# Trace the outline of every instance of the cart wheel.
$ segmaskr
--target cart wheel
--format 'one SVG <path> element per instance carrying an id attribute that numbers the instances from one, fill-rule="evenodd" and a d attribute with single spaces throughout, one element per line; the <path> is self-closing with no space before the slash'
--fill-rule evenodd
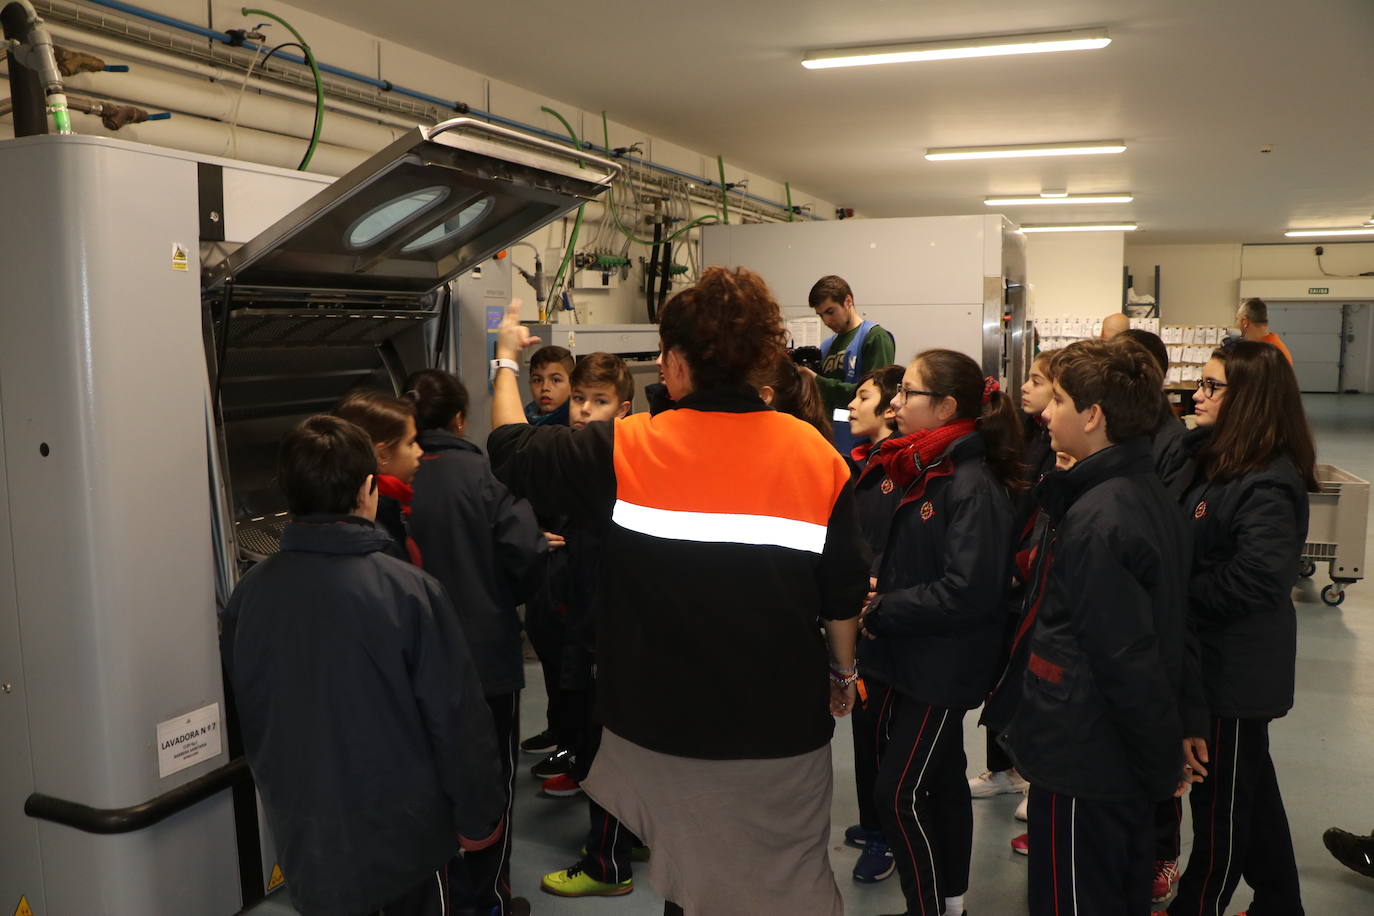
<path id="1" fill-rule="evenodd" d="M 1316 565 L 1315 561 L 1309 558 L 1302 558 L 1299 563 L 1299 573 L 1301 578 L 1310 578 L 1316 573 Z"/>
<path id="2" fill-rule="evenodd" d="M 1345 596 L 1344 588 L 1336 583 L 1332 583 L 1324 587 L 1320 594 L 1322 601 L 1329 606 L 1335 607 L 1343 603 Z"/>

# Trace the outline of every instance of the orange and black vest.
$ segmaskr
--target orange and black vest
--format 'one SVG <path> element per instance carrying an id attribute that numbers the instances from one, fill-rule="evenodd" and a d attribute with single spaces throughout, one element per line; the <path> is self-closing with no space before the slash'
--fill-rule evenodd
<path id="1" fill-rule="evenodd" d="M 830 444 L 806 423 L 765 407 L 751 391 L 721 390 L 693 394 L 658 416 L 643 414 L 577 431 L 502 426 L 489 441 L 494 467 L 513 489 L 532 498 L 537 508 L 598 516 L 604 530 L 597 646 L 597 702 L 605 727 L 646 748 L 680 756 L 719 759 L 787 757 L 813 751 L 829 742 L 834 725 L 828 711 L 828 653 L 817 620 L 856 617 L 867 586 L 867 550 L 861 542 L 847 466 Z"/>

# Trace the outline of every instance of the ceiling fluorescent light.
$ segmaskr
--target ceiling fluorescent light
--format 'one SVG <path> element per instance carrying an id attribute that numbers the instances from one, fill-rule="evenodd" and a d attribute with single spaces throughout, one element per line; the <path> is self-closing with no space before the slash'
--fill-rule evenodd
<path id="1" fill-rule="evenodd" d="M 939 148 L 926 149 L 925 156 L 926 160 L 935 161 L 986 159 L 1107 154 L 1123 153 L 1126 149 L 1124 141 L 1117 140 L 1062 143 L 1029 144 L 1002 146 Z"/>
<path id="2" fill-rule="evenodd" d="M 1075 204 L 1095 204 L 1128 203 L 1134 200 L 1132 194 L 1094 194 L 1072 195 L 1004 197 L 998 198 L 985 198 L 984 203 L 988 206 L 1064 205 Z"/>
<path id="3" fill-rule="evenodd" d="M 869 46 L 856 46 L 817 50 L 805 54 L 802 64 L 807 70 L 898 63 L 1096 49 L 1106 47 L 1111 41 L 1106 30 L 1098 28 L 1046 33 L 1022 34 L 966 39 Z"/>
<path id="4" fill-rule="evenodd" d="M 1097 224 L 1022 225 L 1019 230 L 1024 233 L 1057 232 L 1112 231 L 1134 231 L 1138 228 L 1136 223 L 1103 223 Z"/>
<path id="5" fill-rule="evenodd" d="M 1285 237 L 1316 237 L 1339 236 L 1355 236 L 1374 235 L 1374 227 L 1365 227 L 1363 228 L 1340 228 L 1324 229 L 1290 230 L 1285 232 Z"/>

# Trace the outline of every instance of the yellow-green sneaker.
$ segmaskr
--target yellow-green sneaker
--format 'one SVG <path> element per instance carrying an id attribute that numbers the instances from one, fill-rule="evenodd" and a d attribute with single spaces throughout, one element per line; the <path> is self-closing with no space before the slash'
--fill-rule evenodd
<path id="1" fill-rule="evenodd" d="M 551 894 L 564 897 L 579 897 L 596 896 L 605 897 L 626 895 L 634 890 L 633 878 L 618 883 L 600 882 L 590 877 L 580 866 L 575 865 L 570 868 L 545 875 L 541 883 L 541 890 Z"/>

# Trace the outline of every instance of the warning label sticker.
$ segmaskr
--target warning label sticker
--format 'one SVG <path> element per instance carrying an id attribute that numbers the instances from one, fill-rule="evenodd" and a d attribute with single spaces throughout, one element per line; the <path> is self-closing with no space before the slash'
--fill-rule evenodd
<path id="1" fill-rule="evenodd" d="M 157 725 L 157 747 L 160 778 L 165 778 L 189 767 L 219 755 L 222 748 L 220 710 L 219 704 L 215 703 Z"/>
<path id="2" fill-rule="evenodd" d="M 21 896 L 18 905 L 14 912 L 14 916 L 34 916 L 33 911 L 28 902 L 25 896 Z"/>
<path id="3" fill-rule="evenodd" d="M 269 880 L 266 886 L 266 890 L 270 892 L 274 890 L 285 882 L 284 876 L 279 864 L 274 864 Z"/>
<path id="4" fill-rule="evenodd" d="M 187 249 L 183 245 L 176 243 L 172 243 L 171 266 L 173 270 L 182 271 L 188 271 L 189 257 Z"/>

